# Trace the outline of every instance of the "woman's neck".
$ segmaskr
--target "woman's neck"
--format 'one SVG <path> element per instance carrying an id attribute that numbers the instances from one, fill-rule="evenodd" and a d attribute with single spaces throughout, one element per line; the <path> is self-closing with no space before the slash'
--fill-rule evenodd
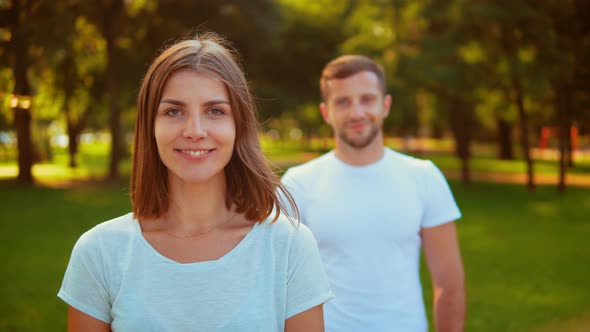
<path id="1" fill-rule="evenodd" d="M 225 177 L 204 183 L 192 184 L 171 181 L 169 187 L 169 194 L 170 204 L 167 212 L 163 217 L 164 227 L 182 234 L 193 234 L 212 229 L 223 223 L 230 218 L 233 212 L 228 210 L 225 202 L 226 192 Z"/>

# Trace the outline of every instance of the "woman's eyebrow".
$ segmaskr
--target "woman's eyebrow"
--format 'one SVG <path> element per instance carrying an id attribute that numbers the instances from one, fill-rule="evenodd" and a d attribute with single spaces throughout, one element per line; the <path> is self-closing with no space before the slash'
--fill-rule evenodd
<path id="1" fill-rule="evenodd" d="M 204 103 L 203 102 L 203 106 L 208 106 L 220 104 L 226 104 L 230 105 L 230 102 L 225 100 L 210 100 L 212 101 L 208 101 Z"/>
<path id="2" fill-rule="evenodd" d="M 166 98 L 168 99 L 163 99 L 160 103 L 160 104 L 165 103 L 171 104 L 179 106 L 184 106 L 187 104 L 183 102 L 178 100 L 172 99 Z M 205 106 L 208 106 L 220 104 L 226 104 L 230 105 L 230 102 L 226 100 L 212 100 L 206 102 L 201 105 Z"/>
<path id="3" fill-rule="evenodd" d="M 160 104 L 165 103 L 171 104 L 179 106 L 185 106 L 185 103 L 181 101 L 173 99 L 165 99 L 161 101 Z"/>

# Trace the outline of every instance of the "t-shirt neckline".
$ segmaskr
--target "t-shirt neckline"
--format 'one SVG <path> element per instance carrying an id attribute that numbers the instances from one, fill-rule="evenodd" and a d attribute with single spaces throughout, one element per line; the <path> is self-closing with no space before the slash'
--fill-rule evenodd
<path id="1" fill-rule="evenodd" d="M 192 267 L 201 266 L 211 266 L 221 264 L 229 260 L 236 255 L 251 241 L 250 238 L 254 237 L 256 230 L 261 222 L 255 222 L 251 229 L 248 232 L 231 250 L 217 259 L 213 260 L 202 261 L 183 263 L 174 260 L 165 256 L 153 247 L 142 234 L 141 228 L 138 220 L 132 217 L 132 221 L 135 233 L 142 245 L 152 255 L 164 262 L 180 266 Z"/>
<path id="2" fill-rule="evenodd" d="M 330 151 L 331 158 L 338 164 L 338 166 L 343 168 L 349 171 L 356 172 L 363 172 L 375 169 L 383 165 L 388 157 L 389 153 L 389 149 L 384 146 L 383 153 L 381 158 L 369 164 L 363 165 L 352 165 L 345 162 L 337 157 L 334 150 Z"/>

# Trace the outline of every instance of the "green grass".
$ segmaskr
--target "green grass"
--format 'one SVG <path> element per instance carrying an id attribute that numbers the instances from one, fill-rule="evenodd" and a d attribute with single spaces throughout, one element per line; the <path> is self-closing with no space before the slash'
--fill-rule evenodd
<path id="1" fill-rule="evenodd" d="M 0 185 L 0 200 L 2 204 L 0 215 L 0 259 L 4 266 L 0 288 L 0 331 L 66 331 L 66 307 L 56 296 L 74 243 L 81 234 L 99 221 L 108 219 L 121 214 L 130 209 L 129 199 L 123 185 L 115 187 L 91 188 L 62 190 L 37 187 L 33 188 L 22 188 L 3 181 Z"/>
<path id="2" fill-rule="evenodd" d="M 477 184 L 467 188 L 452 182 L 456 197 L 463 211 L 463 217 L 457 224 L 465 267 L 468 298 L 468 312 L 467 331 L 534 331 L 548 325 L 582 315 L 590 315 L 590 288 L 587 283 L 590 278 L 590 250 L 587 246 L 590 233 L 590 189 L 571 189 L 563 196 L 557 194 L 554 187 L 540 187 L 535 194 L 529 194 L 519 185 Z M 428 275 L 423 267 L 422 272 L 426 298 L 430 304 L 430 288 Z M 582 331 L 574 326 L 560 331 Z"/>
<path id="3" fill-rule="evenodd" d="M 590 288 L 586 285 L 590 277 L 590 251 L 587 246 L 590 230 L 590 189 L 571 188 L 564 196 L 558 195 L 553 187 L 540 187 L 536 194 L 528 194 L 522 186 L 477 183 L 469 187 L 450 182 L 465 216 L 457 223 L 467 277 L 468 309 L 467 331 L 532 331 L 590 314 Z M 66 306 L 56 297 L 74 241 L 85 231 L 98 222 L 123 214 L 130 209 L 125 183 L 117 185 L 63 189 L 53 189 L 40 187 L 22 188 L 5 181 L 0 183 L 0 198 L 2 206 L 0 214 L 0 258 L 4 263 L 0 293 L 0 331 L 49 331 L 66 330 Z M 426 302 L 430 304 L 430 288 L 427 272 L 423 269 Z M 572 329 L 563 331 L 575 331 L 575 320 Z"/>
<path id="4" fill-rule="evenodd" d="M 590 288 L 586 285 L 590 277 L 590 250 L 587 246 L 590 230 L 590 188 L 569 188 L 564 195 L 558 195 L 554 187 L 540 186 L 535 194 L 526 193 L 525 186 L 476 183 L 469 187 L 450 182 L 464 216 L 457 224 L 467 277 L 468 309 L 467 331 L 581 331 L 590 325 Z M 14 161 L 0 162 L 0 258 L 4 263 L 0 289 L 0 331 L 46 331 L 65 330 L 66 306 L 56 297 L 74 241 L 85 231 L 97 223 L 130 211 L 126 180 L 117 184 L 56 189 L 40 187 L 22 188 L 13 184 L 11 179 L 17 175 Z M 53 181 L 73 179 L 101 178 L 106 175 L 108 146 L 96 145 L 82 146 L 79 158 L 80 168 L 74 171 L 67 167 L 67 156 L 64 150 L 54 151 L 55 163 L 36 165 L 33 171 L 38 179 Z M 284 168 L 315 156 L 329 144 L 315 142 L 311 152 L 302 152 L 300 147 L 293 143 L 276 144 L 263 141 L 263 149 L 273 162 Z M 521 161 L 502 162 L 483 155 L 472 160 L 473 171 L 520 172 L 524 167 Z M 454 169 L 459 167 L 458 161 L 450 155 L 430 154 L 421 157 L 430 158 L 442 169 Z M 430 316 L 431 293 L 428 274 L 423 266 L 422 273 L 426 300 Z M 556 172 L 556 162 L 536 161 L 537 172 Z M 575 173 L 590 173 L 589 160 L 584 160 L 575 167 Z M 121 162 L 122 175 L 129 175 L 129 159 Z"/>

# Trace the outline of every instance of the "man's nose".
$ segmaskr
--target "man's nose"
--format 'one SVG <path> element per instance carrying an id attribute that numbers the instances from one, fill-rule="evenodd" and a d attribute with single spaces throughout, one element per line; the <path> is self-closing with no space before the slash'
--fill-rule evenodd
<path id="1" fill-rule="evenodd" d="M 364 110 L 363 106 L 359 103 L 354 103 L 351 108 L 350 112 L 350 116 L 354 118 L 356 118 L 364 116 Z"/>

